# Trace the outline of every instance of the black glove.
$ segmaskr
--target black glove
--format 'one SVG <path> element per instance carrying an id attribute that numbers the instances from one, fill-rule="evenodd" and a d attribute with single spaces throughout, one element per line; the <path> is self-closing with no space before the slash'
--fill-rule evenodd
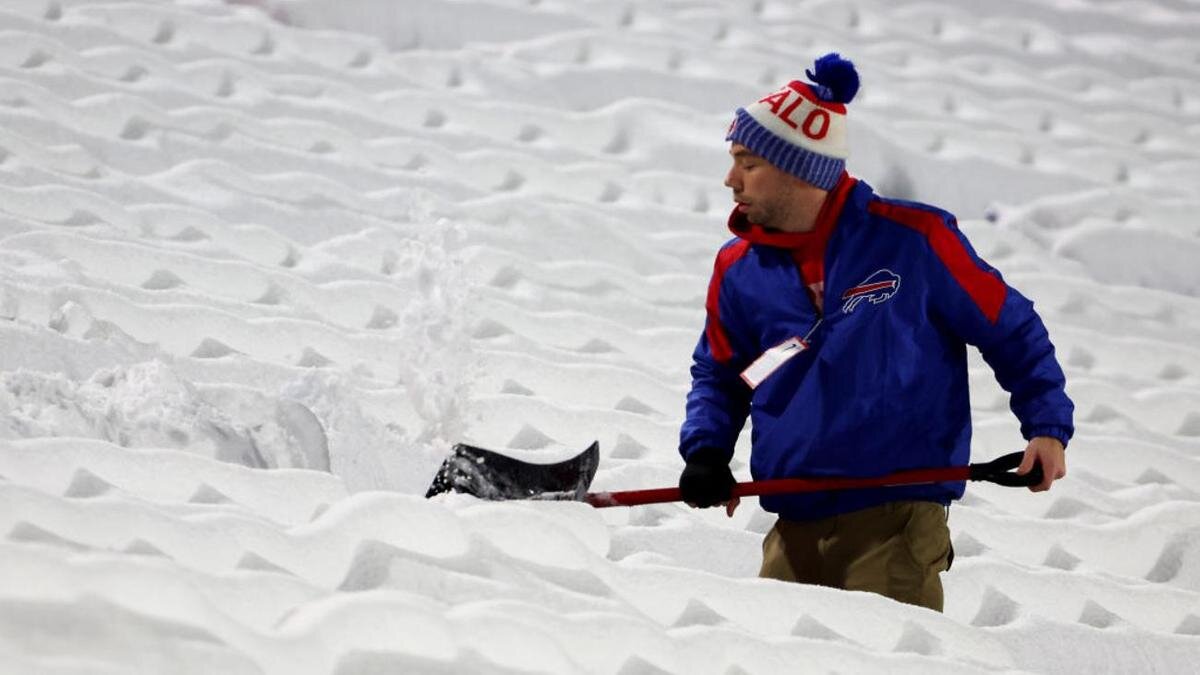
<path id="1" fill-rule="evenodd" d="M 680 476 L 679 487 L 684 502 L 701 507 L 710 507 L 729 501 L 732 497 L 732 492 L 735 480 L 730 469 L 725 452 L 712 448 L 701 448 L 692 454 Z"/>

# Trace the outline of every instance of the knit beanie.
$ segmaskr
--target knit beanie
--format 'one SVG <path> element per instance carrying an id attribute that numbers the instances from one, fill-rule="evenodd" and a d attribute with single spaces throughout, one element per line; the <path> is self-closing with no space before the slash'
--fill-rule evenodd
<path id="1" fill-rule="evenodd" d="M 805 70 L 811 84 L 796 80 L 744 108 L 738 108 L 725 140 L 741 144 L 776 167 L 822 189 L 830 190 L 836 185 L 844 170 L 848 149 L 846 135 L 846 105 L 853 99 L 859 88 L 859 78 L 853 64 L 833 52 L 816 60 L 813 70 Z"/>

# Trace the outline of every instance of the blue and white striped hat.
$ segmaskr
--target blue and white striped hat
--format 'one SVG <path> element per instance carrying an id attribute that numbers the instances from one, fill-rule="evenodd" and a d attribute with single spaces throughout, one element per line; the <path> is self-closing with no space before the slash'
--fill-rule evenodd
<path id="1" fill-rule="evenodd" d="M 739 108 L 725 139 L 743 145 L 775 166 L 815 186 L 828 190 L 835 186 L 843 172 L 848 151 L 846 128 L 846 104 L 853 99 L 859 88 L 859 79 L 853 64 L 832 52 L 818 59 L 813 70 L 805 71 L 812 84 L 796 80 L 744 108 Z"/>

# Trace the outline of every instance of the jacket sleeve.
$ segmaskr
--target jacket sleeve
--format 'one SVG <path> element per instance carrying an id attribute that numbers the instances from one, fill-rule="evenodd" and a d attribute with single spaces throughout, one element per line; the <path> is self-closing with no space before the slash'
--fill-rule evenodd
<path id="1" fill-rule="evenodd" d="M 1055 437 L 1066 446 L 1074 432 L 1073 417 L 1074 405 L 1065 392 L 1065 377 L 1046 329 L 1032 302 L 1006 283 L 1000 273 L 980 258 L 957 227 L 953 217 L 947 217 L 940 247 L 936 237 L 931 239 L 938 259 L 932 264 L 936 271 L 933 277 L 934 306 L 940 317 L 965 342 L 976 346 L 993 371 L 998 382 L 1010 395 L 1010 408 L 1021 423 L 1021 433 L 1027 439 L 1037 436 Z"/>
<path id="2" fill-rule="evenodd" d="M 727 264 L 729 256 L 723 250 L 710 283 L 708 301 L 706 305 L 706 327 L 693 353 L 692 384 L 686 400 L 686 417 L 680 432 L 680 452 L 685 461 L 701 448 L 710 448 L 723 452 L 727 458 L 732 458 L 736 442 L 749 413 L 752 392 L 738 374 L 750 363 L 743 342 L 737 332 L 742 322 L 738 322 L 722 267 L 722 255 Z"/>

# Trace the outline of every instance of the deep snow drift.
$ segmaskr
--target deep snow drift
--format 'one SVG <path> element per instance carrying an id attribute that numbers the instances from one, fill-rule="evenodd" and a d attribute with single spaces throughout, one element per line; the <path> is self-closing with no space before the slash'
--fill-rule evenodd
<path id="1" fill-rule="evenodd" d="M 589 673 L 966 672 L 1189 672 L 1200 659 L 1200 175 L 1200 7 L 1193 0 L 1041 2 L 454 0 L 7 0 L 0 11 L 0 672 L 27 673 L 585 672 Z M 571 503 L 486 503 L 458 495 L 420 498 L 450 445 L 462 440 L 550 461 L 601 441 L 596 490 L 673 486 L 682 465 L 674 450 L 714 252 L 727 237 L 724 131 L 733 112 L 833 49 L 857 62 L 865 85 L 851 112 L 851 171 L 889 196 L 924 199 L 954 210 L 977 250 L 1037 304 L 1052 332 L 1078 409 L 1068 477 L 1044 495 L 974 483 L 950 515 L 956 554 L 944 616 L 868 595 L 755 580 L 759 542 L 773 519 L 748 503 L 732 518 L 675 505 L 599 510 Z M 979 461 L 1024 447 L 1002 391 L 977 357 L 971 373 Z M 748 477 L 744 442 L 733 468 Z"/>

